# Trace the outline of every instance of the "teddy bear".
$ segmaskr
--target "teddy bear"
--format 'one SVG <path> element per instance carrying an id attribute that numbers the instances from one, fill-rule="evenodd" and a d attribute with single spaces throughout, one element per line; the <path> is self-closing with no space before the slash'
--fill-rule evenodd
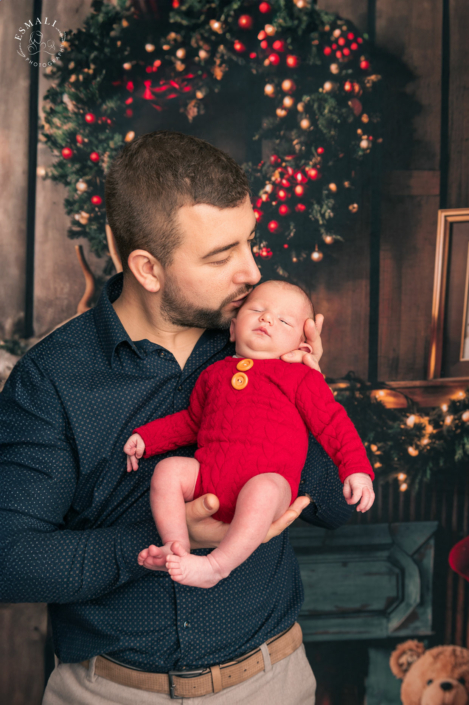
<path id="1" fill-rule="evenodd" d="M 390 666 L 393 673 L 397 678 L 402 679 L 401 698 L 403 705 L 469 705 L 469 650 L 458 646 L 439 646 L 426 650 L 424 644 L 415 640 L 409 640 L 397 646 L 391 655 Z"/>

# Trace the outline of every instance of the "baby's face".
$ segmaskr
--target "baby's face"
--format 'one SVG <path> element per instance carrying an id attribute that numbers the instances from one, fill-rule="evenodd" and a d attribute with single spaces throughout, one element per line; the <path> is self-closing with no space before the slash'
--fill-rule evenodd
<path id="1" fill-rule="evenodd" d="M 245 302 L 238 312 L 237 317 L 231 321 L 230 339 L 236 342 L 236 352 L 243 357 L 255 359 L 275 359 L 293 350 L 304 347 L 307 352 L 311 349 L 304 344 L 304 322 L 311 315 L 308 307 L 301 293 L 268 282 L 257 287 L 247 298 Z"/>

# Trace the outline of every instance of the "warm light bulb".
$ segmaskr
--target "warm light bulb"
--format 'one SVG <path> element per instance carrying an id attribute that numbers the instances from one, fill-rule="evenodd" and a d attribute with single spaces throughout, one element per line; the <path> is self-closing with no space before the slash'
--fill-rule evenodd
<path id="1" fill-rule="evenodd" d="M 407 475 L 406 474 L 401 472 L 401 473 L 398 474 L 397 477 L 399 481 L 404 481 L 407 477 Z"/>

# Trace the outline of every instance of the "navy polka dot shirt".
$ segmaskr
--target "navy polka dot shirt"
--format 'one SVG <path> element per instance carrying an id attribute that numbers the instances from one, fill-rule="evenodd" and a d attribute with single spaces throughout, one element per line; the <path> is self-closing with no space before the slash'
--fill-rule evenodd
<path id="1" fill-rule="evenodd" d="M 174 583 L 167 573 L 148 571 L 137 564 L 137 553 L 151 543 L 161 545 L 149 508 L 149 483 L 157 458 L 141 459 L 138 472 L 127 473 L 123 445 L 134 428 L 154 419 L 186 408 L 197 377 L 209 364 L 235 353 L 226 331 L 208 330 L 200 337 L 182 372 L 172 353 L 147 340 L 131 341 L 110 304 L 122 291 L 122 274 L 109 280 L 96 307 L 67 323 L 42 340 L 18 362 L 0 395 L 0 600 L 7 602 L 49 602 L 55 650 L 62 662 L 77 662 L 102 653 L 132 667 L 154 672 L 204 667 L 235 658 L 290 626 L 297 618 L 304 597 L 298 566 L 286 532 L 258 548 L 250 558 L 216 586 L 206 590 Z M 315 499 L 301 517 L 319 526 L 334 528 L 348 521 L 351 510 L 344 501 L 336 467 L 312 436 L 299 494 L 308 493 Z M 194 455 L 194 446 L 170 454 Z M 210 549 L 195 552 L 205 556 Z"/>

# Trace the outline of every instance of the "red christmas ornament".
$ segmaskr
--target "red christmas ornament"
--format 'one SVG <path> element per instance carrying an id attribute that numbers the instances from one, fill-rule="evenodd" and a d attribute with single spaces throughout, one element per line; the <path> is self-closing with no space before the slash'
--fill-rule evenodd
<path id="1" fill-rule="evenodd" d="M 358 48 L 358 44 L 355 42 L 353 42 L 350 47 L 353 51 L 357 50 Z"/>
<path id="2" fill-rule="evenodd" d="M 360 62 L 360 68 L 363 70 L 367 70 L 370 68 L 370 64 L 369 61 L 365 60 L 364 60 Z"/>
<path id="3" fill-rule="evenodd" d="M 323 147 L 318 147 L 317 150 L 317 154 L 322 155 L 324 152 L 325 151 Z"/>
<path id="4" fill-rule="evenodd" d="M 255 216 L 257 222 L 261 222 L 263 215 L 262 211 L 258 208 L 255 208 L 253 209 Z M 262 205 L 262 200 L 261 203 Z"/>
<path id="5" fill-rule="evenodd" d="M 342 58 L 342 53 L 340 50 L 336 52 L 336 56 L 338 59 Z"/>
<path id="6" fill-rule="evenodd" d="M 315 168 L 310 168 L 307 173 L 308 173 L 309 178 L 312 180 L 317 180 L 319 177 L 320 176 L 319 171 Z"/>
<path id="7" fill-rule="evenodd" d="M 281 216 L 285 216 L 291 213 L 289 206 L 285 204 L 281 204 L 279 207 L 278 211 Z"/>
<path id="8" fill-rule="evenodd" d="M 344 46 L 346 43 L 346 39 L 344 37 L 340 37 L 337 42 L 339 46 Z"/>
<path id="9" fill-rule="evenodd" d="M 283 200 L 282 201 L 287 199 L 289 195 L 284 189 L 279 189 L 277 195 L 279 200 Z"/>
<path id="10" fill-rule="evenodd" d="M 76 135 L 76 140 L 77 144 L 82 145 L 84 140 L 83 141 L 83 137 L 79 134 Z"/>
<path id="11" fill-rule="evenodd" d="M 294 169 L 292 167 L 288 166 L 286 170 L 289 175 L 292 176 L 294 173 Z"/>
<path id="12" fill-rule="evenodd" d="M 243 43 L 238 40 L 237 39 L 234 43 L 234 50 L 240 53 L 246 51 L 246 47 Z"/>
<path id="13" fill-rule="evenodd" d="M 299 66 L 300 62 L 299 57 L 298 57 L 294 55 L 287 55 L 286 59 L 286 63 L 288 67 L 292 68 L 296 68 Z"/>
<path id="14" fill-rule="evenodd" d="M 286 188 L 289 188 L 291 186 L 291 182 L 287 179 L 285 178 L 281 180 L 281 185 Z"/>
<path id="15" fill-rule="evenodd" d="M 94 205 L 101 205 L 102 203 L 102 198 L 98 195 L 93 195 L 91 199 L 91 203 Z"/>
<path id="16" fill-rule="evenodd" d="M 264 40 L 266 37 L 267 36 L 265 31 L 263 30 L 261 30 L 257 36 L 258 39 L 260 40 Z"/>
<path id="17" fill-rule="evenodd" d="M 295 195 L 299 197 L 303 196 L 305 192 L 304 186 L 302 184 L 298 184 L 294 189 Z"/>
<path id="18" fill-rule="evenodd" d="M 297 171 L 295 174 L 295 178 L 298 183 L 307 183 L 307 179 L 306 175 L 301 172 L 302 171 Z"/>
<path id="19" fill-rule="evenodd" d="M 283 52 L 285 49 L 285 44 L 284 40 L 275 40 L 272 46 L 275 51 L 278 51 Z"/>
<path id="20" fill-rule="evenodd" d="M 153 95 L 150 89 L 151 85 L 151 80 L 146 80 L 148 81 L 144 81 L 145 91 L 143 97 L 143 99 L 149 100 L 153 100 Z"/>
<path id="21" fill-rule="evenodd" d="M 131 92 L 134 90 L 134 85 L 132 81 L 128 81 L 126 85 L 126 89 Z"/>
<path id="22" fill-rule="evenodd" d="M 350 51 L 346 46 L 343 50 L 343 55 L 345 56 L 349 56 L 351 52 Z"/>
<path id="23" fill-rule="evenodd" d="M 350 92 L 353 90 L 353 86 L 352 82 L 348 80 L 349 81 L 346 81 L 344 85 L 344 89 L 346 92 Z"/>
<path id="24" fill-rule="evenodd" d="M 125 111 L 125 116 L 129 118 L 133 116 L 133 110 L 129 108 Z"/>
<path id="25" fill-rule="evenodd" d="M 262 199 L 260 198 L 258 198 L 255 203 L 257 209 L 261 208 L 263 203 Z"/>
<path id="26" fill-rule="evenodd" d="M 64 147 L 61 152 L 64 159 L 71 159 L 73 155 L 73 153 L 72 149 L 68 147 Z"/>
<path id="27" fill-rule="evenodd" d="M 284 249 L 288 249 L 289 247 L 289 245 L 285 243 L 284 246 L 283 244 Z"/>
<path id="28" fill-rule="evenodd" d="M 337 49 L 338 45 L 335 43 L 332 44 L 332 49 L 335 50 Z"/>
<path id="29" fill-rule="evenodd" d="M 270 161 L 271 165 L 276 165 L 280 163 L 281 161 L 281 160 L 277 155 L 273 154 L 270 158 Z"/>
<path id="30" fill-rule="evenodd" d="M 265 259 L 270 259 L 273 255 L 273 253 L 271 249 L 266 247 L 263 247 L 259 252 L 260 256 Z"/>
<path id="31" fill-rule="evenodd" d="M 85 116 L 85 121 L 89 124 L 91 124 L 95 122 L 96 121 L 96 117 L 94 114 L 90 113 L 86 113 Z"/>
<path id="32" fill-rule="evenodd" d="M 249 56 L 251 59 L 255 59 L 257 57 L 256 52 L 251 52 L 249 55 Z"/>
<path id="33" fill-rule="evenodd" d="M 95 152 L 92 152 L 89 157 L 91 161 L 95 163 L 99 162 L 100 158 L 100 157 L 99 153 Z"/>
<path id="34" fill-rule="evenodd" d="M 133 102 L 133 97 L 129 97 L 129 98 L 125 100 L 125 104 L 128 105 L 132 104 Z"/>
<path id="35" fill-rule="evenodd" d="M 252 29 L 253 25 L 253 17 L 247 14 L 244 14 L 239 17 L 238 22 L 238 26 L 243 29 L 249 30 Z"/>
<path id="36" fill-rule="evenodd" d="M 360 36 L 358 39 L 357 37 L 357 42 L 360 44 L 364 43 L 363 42 L 363 40 Z"/>
<path id="37" fill-rule="evenodd" d="M 295 211 L 300 212 L 304 212 L 306 209 L 306 205 L 302 203 L 298 203 L 295 207 Z"/>
<path id="38" fill-rule="evenodd" d="M 280 226 L 278 222 L 278 221 L 273 220 L 268 223 L 268 229 L 271 233 L 275 233 L 279 230 Z"/>
<path id="39" fill-rule="evenodd" d="M 350 31 L 347 35 L 347 37 L 349 40 L 353 40 L 355 37 L 355 35 L 351 32 Z"/>
<path id="40" fill-rule="evenodd" d="M 271 53 L 268 58 L 270 63 L 271 64 L 275 66 L 276 66 L 280 64 L 280 58 L 278 54 L 275 53 Z"/>
<path id="41" fill-rule="evenodd" d="M 172 5 L 173 9 L 178 9 L 180 5 L 180 0 L 172 0 Z"/>
<path id="42" fill-rule="evenodd" d="M 267 40 L 263 40 L 260 45 L 262 49 L 266 49 L 268 48 L 268 44 Z"/>
<path id="43" fill-rule="evenodd" d="M 261 2 L 259 6 L 259 11 L 264 14 L 269 13 L 271 10 L 271 5 L 267 2 Z"/>
<path id="44" fill-rule="evenodd" d="M 332 52 L 332 51 L 331 47 L 327 46 L 323 49 L 324 55 L 329 56 Z"/>

